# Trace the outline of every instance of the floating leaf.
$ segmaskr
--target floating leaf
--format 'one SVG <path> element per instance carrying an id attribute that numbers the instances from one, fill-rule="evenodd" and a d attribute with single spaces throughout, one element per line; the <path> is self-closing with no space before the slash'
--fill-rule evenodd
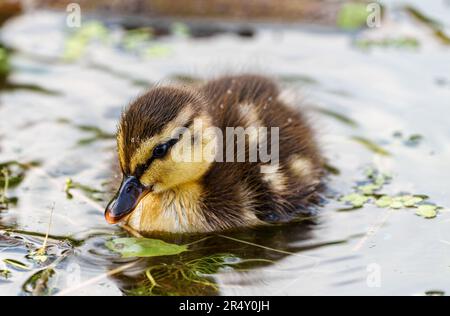
<path id="1" fill-rule="evenodd" d="M 360 207 L 362 206 L 369 201 L 369 197 L 357 193 L 353 193 L 342 197 L 341 200 L 343 202 L 349 203 L 355 207 Z"/>
<path id="2" fill-rule="evenodd" d="M 113 251 L 121 254 L 123 258 L 134 257 L 151 257 L 173 255 L 179 254 L 185 251 L 189 248 L 185 245 L 179 245 L 167 243 L 161 240 L 145 238 L 118 238 L 107 242 L 106 247 Z"/>
<path id="3" fill-rule="evenodd" d="M 437 216 L 437 212 L 438 208 L 437 206 L 428 204 L 424 204 L 419 206 L 416 212 L 416 215 L 429 219 L 434 218 Z"/>
<path id="4" fill-rule="evenodd" d="M 74 61 L 82 57 L 87 47 L 91 41 L 95 40 L 99 40 L 106 41 L 109 34 L 107 28 L 101 23 L 96 21 L 92 21 L 94 22 L 83 23 L 83 26 L 68 38 L 65 44 L 65 49 L 63 55 L 63 59 L 67 61 Z"/>
<path id="5" fill-rule="evenodd" d="M 150 28 L 139 28 L 137 29 L 131 30 L 126 33 L 122 41 L 122 44 L 126 50 L 135 50 L 147 44 L 147 42 L 151 40 L 153 37 L 153 30 Z"/>
<path id="6" fill-rule="evenodd" d="M 421 197 L 408 195 L 406 196 L 402 196 L 402 200 L 405 207 L 412 207 L 417 206 L 417 204 L 422 202 L 424 199 Z"/>
<path id="7" fill-rule="evenodd" d="M 423 204 L 429 197 L 425 195 L 419 195 L 403 194 L 395 196 L 392 196 L 376 193 L 382 189 L 384 185 L 390 182 L 392 178 L 391 174 L 383 173 L 372 167 L 365 170 L 366 180 L 359 183 L 363 183 L 355 187 L 355 193 L 350 194 L 345 196 L 340 199 L 341 202 L 345 202 L 351 204 L 354 208 L 343 209 L 337 210 L 341 212 L 354 210 L 358 208 L 362 208 L 366 203 L 370 202 L 374 203 L 377 207 L 384 208 L 398 209 L 407 208 L 417 208 L 416 214 L 425 218 L 433 218 L 437 216 L 437 212 L 440 207 L 435 205 L 427 204 Z"/>
<path id="8" fill-rule="evenodd" d="M 384 208 L 388 207 L 392 204 L 393 200 L 391 197 L 387 196 L 383 196 L 376 200 L 375 204 L 379 207 Z"/>
<path id="9" fill-rule="evenodd" d="M 343 4 L 338 13 L 337 22 L 338 27 L 347 30 L 354 30 L 365 27 L 366 23 L 369 13 L 367 10 L 367 5 L 363 3 L 350 2 Z"/>
<path id="10" fill-rule="evenodd" d="M 381 186 L 377 184 L 366 184 L 368 185 L 359 186 L 356 188 L 360 191 L 365 195 L 373 195 L 377 190 L 381 189 Z"/>
<path id="11" fill-rule="evenodd" d="M 156 58 L 166 57 L 170 55 L 172 51 L 171 47 L 164 45 L 154 45 L 150 47 L 149 47 L 144 51 L 144 55 L 147 57 Z"/>
<path id="12" fill-rule="evenodd" d="M 190 36 L 190 30 L 188 26 L 186 24 L 178 22 L 176 22 L 172 24 L 171 29 L 171 33 L 176 36 L 185 38 Z"/>
<path id="13" fill-rule="evenodd" d="M 16 269 L 21 270 L 30 270 L 30 267 L 27 265 L 17 260 L 11 259 L 4 259 L 3 262 L 7 265 Z"/>
<path id="14" fill-rule="evenodd" d="M 395 200 L 390 204 L 390 208 L 396 209 L 400 209 L 404 207 L 403 203 L 401 201 L 393 199 Z"/>

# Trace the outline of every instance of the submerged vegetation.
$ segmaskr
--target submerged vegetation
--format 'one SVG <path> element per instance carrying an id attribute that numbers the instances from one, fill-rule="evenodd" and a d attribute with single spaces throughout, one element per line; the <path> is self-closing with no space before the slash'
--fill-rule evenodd
<path id="1" fill-rule="evenodd" d="M 67 199 L 73 199 L 73 195 L 70 190 L 77 189 L 81 191 L 89 198 L 94 201 L 100 202 L 104 200 L 102 196 L 106 192 L 91 187 L 87 185 L 77 182 L 73 181 L 71 178 L 67 178 L 65 184 L 64 191 L 66 194 Z"/>
<path id="2" fill-rule="evenodd" d="M 108 274 L 122 292 L 128 295 L 217 295 L 229 285 L 216 282 L 220 274 L 245 272 L 258 267 L 272 267 L 266 270 L 271 273 L 280 268 L 275 263 L 286 256 L 299 257 L 286 273 L 290 280 L 304 272 L 303 265 L 309 269 L 316 266 L 316 260 L 311 265 L 309 256 L 324 247 L 341 245 L 344 252 L 353 231 L 341 239 L 323 240 L 318 242 L 310 232 L 311 227 L 295 222 L 295 229 L 288 226 L 274 226 L 262 231 L 253 230 L 236 233 L 233 243 L 227 243 L 217 234 L 207 241 L 193 245 L 171 237 L 163 236 L 158 239 L 124 237 L 126 233 L 103 227 L 98 221 L 98 227 L 80 228 L 80 236 L 48 236 L 52 222 L 50 215 L 47 234 L 32 232 L 33 228 L 13 219 L 10 224 L 2 220 L 2 216 L 16 211 L 14 205 L 18 200 L 16 189 L 22 184 L 28 172 L 36 163 L 0 162 L 0 251 L 2 255 L 0 262 L 0 284 L 16 282 L 16 278 L 26 279 L 19 294 L 28 295 L 53 295 L 65 289 L 56 281 L 67 272 L 65 257 L 85 265 L 94 270 L 92 284 L 103 270 L 115 271 L 116 265 L 122 262 L 136 262 L 135 269 Z M 63 57 L 66 62 L 74 62 L 89 54 L 88 45 L 97 45 L 102 49 L 109 48 L 142 58 L 161 58 L 170 57 L 174 51 L 171 45 L 158 40 L 160 30 L 152 27 L 133 27 L 120 33 L 118 37 L 112 36 L 114 29 L 102 22 L 83 23 L 83 27 L 68 35 Z M 412 212 L 423 218 L 434 218 L 440 214 L 442 207 L 431 203 L 428 196 L 408 192 L 388 193 L 389 186 L 395 178 L 374 168 L 369 168 L 348 195 L 341 195 L 338 202 L 329 200 L 330 203 L 343 203 L 347 207 L 339 211 L 357 210 L 369 205 L 383 209 Z M 422 135 L 397 132 L 385 142 L 374 141 L 364 136 L 356 136 L 351 138 L 355 143 L 363 146 L 383 159 L 395 159 L 394 149 L 385 145 L 401 145 L 415 148 L 421 146 L 424 139 Z M 49 203 L 53 194 L 75 200 L 79 191 L 101 209 L 103 205 L 105 191 L 76 181 L 77 174 L 57 186 L 57 193 L 52 192 L 42 198 Z M 52 96 L 58 95 L 58 91 L 51 91 L 34 84 L 17 84 L 9 81 L 11 72 L 16 71 L 11 63 L 13 51 L 0 46 L 0 66 L 1 90 L 20 89 Z M 98 126 L 75 124 L 68 120 L 60 120 L 83 133 L 76 146 L 82 154 L 98 145 L 97 141 L 113 140 L 116 136 Z M 412 37 L 394 37 L 379 40 L 357 39 L 354 43 L 358 48 L 369 49 L 375 47 L 414 48 L 424 44 Z M 342 29 L 355 30 L 363 27 L 362 22 L 367 16 L 361 4 L 351 4 L 343 7 L 338 23 Z M 355 121 L 351 106 L 342 111 L 318 108 L 314 110 L 346 126 L 352 135 L 364 128 L 364 121 Z M 149 87 L 154 81 L 127 73 L 111 64 L 96 64 L 88 62 L 85 66 L 112 76 L 129 80 L 134 86 Z M 292 74 L 279 77 L 283 83 L 305 85 L 312 89 L 327 89 L 318 76 L 307 76 L 293 70 Z M 168 33 L 179 38 L 194 37 L 192 28 L 182 23 L 175 23 L 169 27 Z M 202 78 L 180 72 L 163 73 L 164 77 L 183 83 L 190 84 L 201 82 Z M 412 14 L 436 31 L 436 35 L 445 42 L 445 33 L 441 24 L 413 11 Z M 266 282 L 265 277 L 252 275 L 253 279 L 240 278 L 230 286 L 244 286 L 258 282 Z M 338 176 L 349 171 L 327 164 L 325 169 L 339 180 L 343 178 Z M 330 238 L 326 225 L 320 225 L 322 239 Z M 328 253 L 317 253 L 331 262 L 343 259 L 333 255 L 326 258 Z M 425 295 L 444 295 L 444 291 L 427 291 Z M 344 91 L 347 101 L 358 96 Z M 349 163 L 351 172 L 363 162 L 356 162 L 356 166 Z M 24 204 L 26 208 L 33 212 L 33 205 Z M 70 208 L 76 204 L 64 201 Z M 61 165 L 56 164 L 50 166 L 59 169 Z M 24 217 L 30 214 L 25 212 L 19 215 Z M 73 211 L 71 220 L 76 221 Z M 316 217 L 310 224 L 315 226 Z M 73 256 L 74 247 L 78 255 Z M 324 208 L 323 213 L 329 215 Z"/>
<path id="3" fill-rule="evenodd" d="M 16 161 L 10 161 L 6 162 L 0 163 L 0 212 L 2 209 L 6 209 L 12 204 L 16 204 L 18 201 L 18 197 L 12 197 L 8 195 L 8 191 L 17 187 L 21 184 L 25 177 L 27 171 L 34 166 L 36 166 L 40 163 L 36 162 L 24 163 L 20 163 Z"/>
<path id="4" fill-rule="evenodd" d="M 35 273 L 29 278 L 25 282 L 22 287 L 23 292 L 30 295 L 37 296 L 46 296 L 51 295 L 55 293 L 55 289 L 51 285 L 51 279 L 55 276 L 56 272 L 53 268 L 45 268 Z"/>
<path id="5" fill-rule="evenodd" d="M 32 274 L 25 282 L 22 287 L 23 294 L 30 295 L 50 295 L 55 292 L 49 285 L 49 280 L 57 274 L 56 269 L 59 265 L 71 252 L 74 246 L 68 239 L 61 241 L 56 240 L 49 236 L 47 231 L 46 237 L 37 239 L 26 235 L 25 231 L 20 234 L 4 231 L 0 231 L 0 247 L 5 249 L 19 247 L 27 251 L 23 256 L 23 260 L 7 258 L 3 259 L 0 263 L 0 279 L 6 280 L 12 278 L 16 274 L 22 274 L 32 272 Z M 51 226 L 50 220 L 49 231 Z"/>
<path id="6" fill-rule="evenodd" d="M 197 249 L 189 246 L 204 241 L 209 238 L 204 238 L 189 244 L 181 245 L 168 243 L 158 239 L 140 238 L 118 238 L 107 242 L 106 245 L 110 250 L 120 254 L 123 258 L 138 257 L 142 258 L 155 257 L 161 257 L 156 261 L 147 263 L 140 279 L 136 284 L 124 290 L 125 294 L 132 295 L 146 296 L 157 295 L 207 295 L 218 294 L 219 287 L 214 280 L 214 275 L 220 272 L 231 271 L 245 271 L 244 266 L 249 263 L 258 264 L 269 264 L 274 263 L 270 260 L 264 259 L 242 259 L 235 255 L 230 253 L 220 253 L 212 255 L 205 255 Z"/>
<path id="7" fill-rule="evenodd" d="M 240 263 L 240 259 L 231 254 L 217 254 L 189 260 L 181 260 L 167 264 L 163 263 L 157 265 L 151 266 L 145 270 L 145 278 L 132 288 L 124 292 L 129 295 L 142 296 L 165 295 L 173 296 L 174 295 L 209 295 L 218 294 L 219 287 L 214 281 L 213 276 L 222 270 L 233 269 Z"/>

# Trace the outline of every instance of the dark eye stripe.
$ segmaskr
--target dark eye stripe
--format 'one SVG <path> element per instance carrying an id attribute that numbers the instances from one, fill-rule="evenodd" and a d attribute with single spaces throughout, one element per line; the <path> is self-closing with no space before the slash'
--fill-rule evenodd
<path id="1" fill-rule="evenodd" d="M 147 160 L 145 164 L 138 164 L 135 170 L 135 177 L 139 179 L 140 179 L 145 172 L 150 166 L 151 164 L 154 160 L 160 158 L 155 156 L 153 153 L 152 156 Z M 167 143 L 168 147 L 167 151 L 169 151 L 171 147 L 175 145 L 179 140 L 180 139 L 172 139 L 165 143 L 166 145 Z"/>
<path id="2" fill-rule="evenodd" d="M 134 173 L 136 178 L 140 179 L 145 172 L 150 166 L 152 162 L 156 159 L 153 155 L 147 160 L 145 164 L 141 164 L 137 165 L 137 166 Z M 181 139 L 183 135 L 182 136 L 181 134 L 179 139 L 172 139 L 165 143 L 169 146 L 168 151 L 173 146 Z M 190 128 L 194 122 L 194 117 L 191 117 L 183 126 L 186 130 Z"/>

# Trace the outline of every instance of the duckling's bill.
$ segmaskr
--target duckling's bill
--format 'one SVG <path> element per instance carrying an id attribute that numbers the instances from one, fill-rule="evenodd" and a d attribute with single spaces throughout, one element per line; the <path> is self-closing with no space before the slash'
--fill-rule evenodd
<path id="1" fill-rule="evenodd" d="M 105 212 L 105 218 L 108 223 L 113 224 L 117 223 L 131 213 L 137 206 L 142 197 L 151 190 L 145 188 L 136 177 L 132 176 L 128 176 L 123 179 L 121 186 L 118 192 L 111 202 L 108 205 Z"/>

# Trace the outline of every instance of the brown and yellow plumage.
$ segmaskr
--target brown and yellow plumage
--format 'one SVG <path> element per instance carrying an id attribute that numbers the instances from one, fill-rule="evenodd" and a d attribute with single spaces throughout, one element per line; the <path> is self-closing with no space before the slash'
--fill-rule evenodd
<path id="1" fill-rule="evenodd" d="M 311 130 L 303 114 L 281 100 L 278 88 L 272 80 L 257 75 L 224 76 L 196 87 L 182 87 L 174 86 L 153 88 L 131 104 L 122 116 L 117 135 L 119 160 L 124 177 L 119 196 L 107 207 L 106 218 L 112 223 L 123 218 L 135 229 L 142 232 L 160 231 L 175 232 L 206 232 L 278 222 L 287 222 L 306 212 L 309 206 L 315 203 L 322 176 L 322 160 Z M 204 158 L 185 161 L 178 161 L 165 152 L 179 150 L 180 143 L 173 135 L 187 138 L 185 131 L 189 131 L 192 157 L 199 151 L 211 144 L 222 147 L 225 154 L 227 145 L 235 147 L 236 139 L 218 139 L 217 135 L 207 131 L 209 127 L 218 127 L 224 134 L 228 127 L 268 127 L 265 137 L 270 152 L 272 136 L 270 127 L 279 127 L 279 162 L 275 164 L 260 160 L 239 162 L 237 149 L 232 162 L 212 161 Z M 261 139 L 250 133 L 245 137 L 245 158 L 249 155 L 250 144 Z M 202 121 L 201 136 L 194 127 L 196 120 Z M 265 174 L 261 172 L 261 166 L 266 168 Z"/>

